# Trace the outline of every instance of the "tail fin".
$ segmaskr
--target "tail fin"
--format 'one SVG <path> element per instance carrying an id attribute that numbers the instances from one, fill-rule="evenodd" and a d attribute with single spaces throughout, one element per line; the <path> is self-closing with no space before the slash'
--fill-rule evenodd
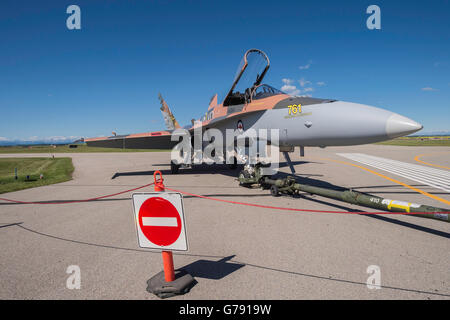
<path id="1" fill-rule="evenodd" d="M 166 126 L 168 130 L 174 130 L 182 127 L 180 127 L 180 126 L 173 115 L 169 107 L 159 92 L 159 98 L 161 105 L 160 109 L 162 113 L 165 123 Z"/>
<path id="2" fill-rule="evenodd" d="M 209 103 L 208 111 L 216 106 L 217 106 L 217 100 L 218 96 L 216 93 L 210 100 L 210 105 Z"/>

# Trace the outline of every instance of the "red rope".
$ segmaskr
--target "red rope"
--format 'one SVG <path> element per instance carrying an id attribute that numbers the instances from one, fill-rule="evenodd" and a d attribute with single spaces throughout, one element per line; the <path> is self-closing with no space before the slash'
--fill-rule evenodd
<path id="1" fill-rule="evenodd" d="M 153 185 L 154 184 L 153 182 L 139 187 L 127 190 L 112 194 L 97 197 L 83 200 L 58 201 L 52 202 L 30 202 L 15 200 L 8 199 L 4 198 L 0 198 L 0 200 L 1 200 L 14 203 L 25 204 L 66 204 L 75 203 L 88 202 L 106 198 L 111 197 L 125 193 L 137 190 Z"/>
<path id="2" fill-rule="evenodd" d="M 162 175 L 160 175 L 160 179 L 157 180 L 155 175 L 156 187 L 164 188 L 168 190 L 195 197 L 210 200 L 233 204 L 249 206 L 268 209 L 282 210 L 287 211 L 303 212 L 326 213 L 356 214 L 397 214 L 404 215 L 427 214 L 449 214 L 450 211 L 434 212 L 414 212 L 410 213 L 402 212 L 391 212 L 381 211 L 377 212 L 355 211 L 356 212 L 348 211 L 342 211 L 320 210 L 306 209 L 290 208 L 255 204 L 228 200 L 205 196 L 191 193 L 171 188 L 165 187 L 163 183 Z M 25 204 L 66 204 L 88 202 L 111 197 L 125 193 L 141 189 L 155 184 L 154 182 L 135 188 L 112 194 L 97 197 L 83 200 L 58 201 L 52 202 L 30 202 L 1 198 L 0 200 L 14 203 Z"/>

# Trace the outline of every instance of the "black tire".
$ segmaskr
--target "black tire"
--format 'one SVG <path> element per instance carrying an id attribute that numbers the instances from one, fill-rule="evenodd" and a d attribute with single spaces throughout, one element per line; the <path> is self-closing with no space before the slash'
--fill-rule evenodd
<path id="1" fill-rule="evenodd" d="M 271 186 L 264 183 L 260 183 L 261 187 L 263 190 L 267 190 L 270 189 Z"/>
<path id="2" fill-rule="evenodd" d="M 276 185 L 272 185 L 270 188 L 271 195 L 274 197 L 276 197 L 280 196 L 280 194 L 277 186 Z"/>
<path id="3" fill-rule="evenodd" d="M 174 174 L 178 174 L 179 169 L 180 165 L 178 165 L 171 161 L 171 173 Z"/>

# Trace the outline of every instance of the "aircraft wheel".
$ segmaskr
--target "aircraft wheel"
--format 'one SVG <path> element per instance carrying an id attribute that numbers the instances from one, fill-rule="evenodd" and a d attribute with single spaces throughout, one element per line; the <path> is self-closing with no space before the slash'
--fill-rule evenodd
<path id="1" fill-rule="evenodd" d="M 274 197 L 276 197 L 280 196 L 280 194 L 277 186 L 276 185 L 272 185 L 270 188 L 271 195 Z"/>
<path id="2" fill-rule="evenodd" d="M 179 170 L 180 165 L 175 164 L 172 160 L 171 162 L 171 173 L 173 174 L 177 174 Z"/>

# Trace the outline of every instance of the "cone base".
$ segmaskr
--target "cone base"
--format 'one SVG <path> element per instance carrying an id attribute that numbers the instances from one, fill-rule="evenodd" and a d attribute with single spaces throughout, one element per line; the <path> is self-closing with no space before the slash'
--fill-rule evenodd
<path id="1" fill-rule="evenodd" d="M 179 295 L 187 294 L 190 290 L 198 282 L 189 274 L 183 270 L 175 270 L 175 280 L 170 282 L 166 282 L 163 270 L 151 278 L 147 282 L 147 291 L 154 294 L 160 298 L 163 299 Z"/>

